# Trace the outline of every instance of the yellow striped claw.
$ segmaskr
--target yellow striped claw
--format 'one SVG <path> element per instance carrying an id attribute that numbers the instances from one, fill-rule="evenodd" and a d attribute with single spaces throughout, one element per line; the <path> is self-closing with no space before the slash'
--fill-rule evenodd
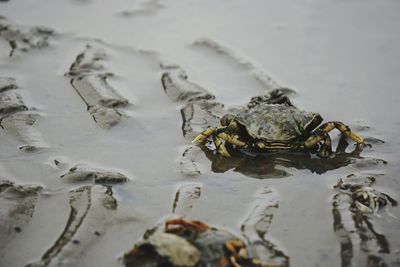
<path id="1" fill-rule="evenodd" d="M 213 136 L 213 140 L 216 147 L 217 153 L 225 157 L 231 157 L 230 153 L 227 150 L 224 144 L 218 136 Z"/>
<path id="2" fill-rule="evenodd" d="M 192 144 L 199 144 L 203 142 L 210 136 L 214 133 L 215 129 L 211 127 L 209 128 L 208 128 L 202 132 L 192 140 Z"/>
<path id="3" fill-rule="evenodd" d="M 362 137 L 350 130 L 349 135 L 350 138 L 356 142 L 360 144 L 364 143 L 364 138 Z"/>
<path id="4" fill-rule="evenodd" d="M 261 138 L 251 134 L 245 125 L 239 125 L 239 122 L 230 117 L 224 116 L 221 120 L 220 126 L 216 128 L 209 127 L 193 139 L 192 144 L 199 144 L 205 142 L 207 138 L 212 137 L 214 143 L 216 148 L 216 153 L 226 157 L 231 157 L 225 145 L 228 144 L 234 145 L 237 149 L 253 149 L 257 152 L 279 152 L 302 151 L 310 150 L 315 148 L 320 150 L 319 156 L 324 157 L 328 157 L 332 152 L 332 146 L 329 132 L 335 129 L 339 130 L 342 134 L 360 144 L 364 144 L 364 138 L 354 132 L 345 124 L 339 121 L 332 121 L 324 123 L 312 131 L 309 132 L 309 136 L 304 141 L 288 140 L 269 140 Z"/>
<path id="5" fill-rule="evenodd" d="M 239 141 L 239 136 L 234 134 L 224 133 L 226 132 L 220 132 L 222 133 L 218 133 L 217 136 L 226 141 L 234 145 L 241 147 L 245 147 L 246 145 L 246 143 L 240 140 Z"/>

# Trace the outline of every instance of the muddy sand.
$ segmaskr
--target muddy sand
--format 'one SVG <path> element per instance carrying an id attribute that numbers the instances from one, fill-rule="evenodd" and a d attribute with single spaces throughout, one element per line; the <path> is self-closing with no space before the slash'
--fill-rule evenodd
<path id="1" fill-rule="evenodd" d="M 400 179 L 399 104 L 400 64 L 400 3 L 396 1 L 238 1 L 167 1 L 155 0 L 133 1 L 42 0 L 25 2 L 11 0 L 0 3 L 0 266 L 124 266 L 122 258 L 143 236 L 147 230 L 172 217 L 196 219 L 225 230 L 244 239 L 254 257 L 279 266 L 400 266 Z M 337 130 L 330 132 L 335 153 L 326 158 L 307 153 L 272 153 L 257 157 L 244 152 L 225 158 L 215 153 L 211 141 L 201 146 L 192 145 L 191 140 L 208 126 L 217 126 L 222 115 L 246 105 L 252 97 L 266 95 L 279 88 L 288 96 L 292 104 L 302 110 L 317 112 L 327 121 L 341 121 L 365 138 L 365 146 L 356 146 L 352 140 L 345 141 Z M 373 193 L 386 203 L 369 210 L 361 204 L 364 192 Z"/>

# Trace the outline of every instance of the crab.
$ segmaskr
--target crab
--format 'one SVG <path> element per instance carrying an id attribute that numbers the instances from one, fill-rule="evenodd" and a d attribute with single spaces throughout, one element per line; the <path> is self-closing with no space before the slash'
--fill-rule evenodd
<path id="1" fill-rule="evenodd" d="M 380 231 L 381 227 L 376 227 L 377 222 L 374 217 L 381 217 L 380 211 L 385 211 L 388 215 L 393 216 L 390 212 L 388 208 L 397 205 L 397 201 L 388 195 L 375 189 L 373 185 L 377 179 L 373 176 L 358 173 L 360 174 L 351 174 L 344 178 L 340 178 L 334 187 L 338 192 L 333 196 L 332 203 L 333 227 L 335 233 L 340 243 L 341 266 L 390 266 L 385 262 L 388 258 L 387 255 L 391 253 L 389 239 Z"/>
<path id="2" fill-rule="evenodd" d="M 244 241 L 227 231 L 211 227 L 200 221 L 177 218 L 167 220 L 163 227 L 156 228 L 148 231 L 144 236 L 144 240 L 134 246 L 134 248 L 125 254 L 123 259 L 126 266 L 160 266 L 211 267 L 277 267 L 278 265 L 264 263 L 256 259 L 250 257 Z"/>
<path id="3" fill-rule="evenodd" d="M 396 206 L 398 202 L 388 195 L 384 193 L 378 191 L 367 185 L 346 183 L 340 178 L 338 182 L 334 187 L 339 189 L 345 192 L 349 192 L 353 203 L 354 203 L 356 208 L 363 213 L 376 213 L 379 209 L 383 208 L 389 204 L 392 206 Z M 371 184 L 376 180 L 372 177 L 371 177 Z"/>
<path id="4" fill-rule="evenodd" d="M 277 152 L 310 151 L 317 150 L 319 156 L 324 157 L 328 156 L 332 153 L 331 139 L 328 133 L 334 129 L 338 130 L 345 136 L 353 140 L 358 144 L 364 144 L 364 139 L 353 131 L 346 125 L 339 121 L 330 121 L 320 125 L 323 120 L 320 114 L 316 113 L 303 111 L 292 105 L 288 97 L 285 95 L 283 90 L 275 89 L 267 96 L 253 97 L 250 101 L 247 106 L 238 109 L 232 114 L 226 114 L 220 120 L 220 124 L 217 128 L 210 127 L 201 132 L 198 136 L 193 139 L 192 143 L 199 144 L 204 142 L 211 136 L 215 145 L 217 154 L 227 157 L 231 156 L 227 149 L 226 144 L 232 145 L 239 149 L 245 149 L 254 153 Z"/>

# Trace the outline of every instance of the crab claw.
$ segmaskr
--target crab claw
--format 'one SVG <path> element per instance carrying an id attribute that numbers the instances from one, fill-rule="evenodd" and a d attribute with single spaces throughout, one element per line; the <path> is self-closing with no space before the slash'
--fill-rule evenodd
<path id="1" fill-rule="evenodd" d="M 166 221 L 165 223 L 165 227 L 167 231 L 173 227 L 180 227 L 189 228 L 194 230 L 197 232 L 203 232 L 209 229 L 209 226 L 206 224 L 202 222 L 193 220 L 185 220 L 181 218 L 179 219 L 171 219 Z"/>
<path id="2" fill-rule="evenodd" d="M 348 133 L 349 137 L 357 143 L 360 144 L 364 144 L 364 138 L 360 136 L 354 132 L 350 130 Z"/>
<path id="3" fill-rule="evenodd" d="M 202 132 L 192 140 L 192 144 L 199 144 L 205 141 L 208 137 L 214 133 L 215 129 L 211 127 L 208 128 Z"/>

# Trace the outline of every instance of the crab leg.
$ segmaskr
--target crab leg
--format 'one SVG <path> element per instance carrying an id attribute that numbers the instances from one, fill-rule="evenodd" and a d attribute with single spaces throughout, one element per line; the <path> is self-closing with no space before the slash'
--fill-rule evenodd
<path id="1" fill-rule="evenodd" d="M 332 150 L 331 143 L 331 139 L 327 132 L 323 130 L 318 128 L 313 134 L 313 135 L 308 138 L 304 143 L 304 144 L 305 149 L 310 149 L 316 146 L 319 142 L 324 141 L 324 143 L 321 148 L 319 154 L 322 156 L 328 156 L 328 155 Z"/>
<path id="2" fill-rule="evenodd" d="M 237 258 L 240 257 L 247 257 L 247 251 L 245 245 L 242 240 L 237 239 L 239 240 L 229 240 L 225 242 L 225 248 L 229 251 L 231 255 L 229 258 L 230 263 L 235 267 L 241 267 L 241 265 L 237 262 Z"/>
<path id="3" fill-rule="evenodd" d="M 227 131 L 231 130 L 230 128 L 226 127 L 222 127 L 217 129 L 213 135 L 213 139 L 215 144 L 217 148 L 217 152 L 222 155 L 228 157 L 230 157 L 230 155 L 222 141 L 223 140 L 238 147 L 243 148 L 247 147 L 247 144 L 239 139 L 239 135 L 231 133 L 227 133 Z"/>
<path id="4" fill-rule="evenodd" d="M 337 121 L 330 121 L 332 122 L 328 122 L 320 126 L 318 129 L 320 129 L 327 133 L 331 131 L 336 128 L 337 129 L 343 134 L 356 142 L 360 144 L 364 142 L 364 141 L 363 137 L 360 136 L 351 130 L 348 126 L 341 122 Z"/>
<path id="5" fill-rule="evenodd" d="M 328 157 L 332 152 L 332 144 L 331 139 L 329 135 L 330 134 L 325 133 L 324 142 L 320 148 L 318 152 L 318 155 L 322 157 Z"/>
<path id="6" fill-rule="evenodd" d="M 232 144 L 242 148 L 247 147 L 246 143 L 240 140 L 238 135 L 234 134 L 227 133 L 223 131 L 219 132 L 218 129 L 216 135 L 223 140 L 224 140 Z M 222 130 L 224 129 L 223 127 Z"/>
<path id="7" fill-rule="evenodd" d="M 227 133 L 228 128 L 230 130 L 229 126 L 225 126 L 227 127 L 220 127 L 216 129 L 211 127 L 206 129 L 193 139 L 192 143 L 194 144 L 204 142 L 208 137 L 212 136 L 216 149 L 218 153 L 224 156 L 229 157 L 231 156 L 227 150 L 224 144 L 223 140 L 239 147 L 247 147 L 246 143 L 240 140 L 239 141 L 239 136 L 235 134 Z"/>
<path id="8" fill-rule="evenodd" d="M 248 255 L 246 247 L 243 241 L 238 239 L 236 240 L 229 240 L 225 242 L 225 247 L 231 255 L 229 258 L 229 262 L 227 264 L 225 259 L 220 261 L 221 262 L 219 266 L 230 266 L 229 263 L 233 266 L 236 267 L 250 266 L 257 267 L 280 267 L 283 265 L 271 264 L 265 263 L 258 260 L 248 258 Z M 238 259 L 242 259 L 239 261 L 243 261 L 248 264 L 243 265 L 238 262 Z"/>
<path id="9" fill-rule="evenodd" d="M 239 239 L 235 239 L 233 240 L 229 240 L 225 242 L 225 246 L 229 252 L 230 251 L 233 255 L 240 255 L 246 257 L 247 257 L 247 252 L 245 248 L 245 245 L 243 241 Z M 241 251 L 243 250 L 244 252 Z"/>
<path id="10" fill-rule="evenodd" d="M 223 156 L 227 157 L 231 157 L 230 153 L 227 150 L 224 143 L 220 140 L 222 139 L 216 135 L 213 135 L 213 140 L 216 147 L 216 151 Z"/>
<path id="11" fill-rule="evenodd" d="M 305 148 L 311 148 L 317 145 L 321 141 L 325 141 L 320 151 L 321 156 L 327 156 L 332 149 L 331 146 L 331 140 L 328 133 L 334 129 L 338 129 L 341 133 L 350 138 L 359 144 L 363 144 L 364 140 L 363 138 L 355 133 L 346 125 L 341 122 L 335 121 L 331 121 L 333 122 L 328 122 L 318 127 L 311 137 L 308 138 L 304 143 Z"/>
<path id="12" fill-rule="evenodd" d="M 203 142 L 210 136 L 214 133 L 215 129 L 211 127 L 208 128 L 202 132 L 192 140 L 192 143 L 195 144 L 201 143 Z"/>

